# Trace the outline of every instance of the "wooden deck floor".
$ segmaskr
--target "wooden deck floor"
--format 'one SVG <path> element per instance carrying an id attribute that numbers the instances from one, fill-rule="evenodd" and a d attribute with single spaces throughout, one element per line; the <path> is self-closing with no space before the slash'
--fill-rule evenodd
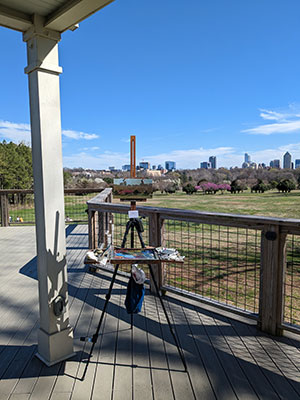
<path id="1" fill-rule="evenodd" d="M 110 281 L 111 273 L 101 272 L 94 275 L 89 273 L 82 262 L 87 248 L 87 226 L 70 227 L 67 238 L 70 304 L 70 319 L 74 328 L 76 357 L 49 368 L 43 365 L 34 355 L 36 351 L 38 320 L 37 284 L 34 229 L 30 227 L 0 228 L 0 399 L 21 400 L 113 399 L 117 400 L 184 399 L 300 399 L 300 341 L 292 337 L 284 337 L 279 340 L 259 333 L 253 325 L 215 313 L 210 309 L 186 302 L 174 296 L 167 297 L 166 304 L 175 326 L 188 366 L 188 374 L 184 371 L 157 298 L 147 292 L 142 313 L 134 317 L 134 330 L 130 330 L 129 318 L 123 306 L 126 289 L 126 279 L 118 277 L 105 320 L 104 330 L 97 344 L 84 381 L 80 381 L 91 344 L 79 342 L 79 337 L 94 333 L 104 302 L 104 296 Z"/>

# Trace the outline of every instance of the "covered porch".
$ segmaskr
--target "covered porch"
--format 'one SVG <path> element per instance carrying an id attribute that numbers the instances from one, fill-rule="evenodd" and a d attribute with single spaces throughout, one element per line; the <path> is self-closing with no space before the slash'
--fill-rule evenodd
<path id="1" fill-rule="evenodd" d="M 0 399 L 141 399 L 295 399 L 300 398 L 300 341 L 291 332 L 280 338 L 261 333 L 257 329 L 254 321 L 213 308 L 176 295 L 166 295 L 165 301 L 183 349 L 189 372 L 185 373 L 157 298 L 147 291 L 142 312 L 134 317 L 134 328 L 130 331 L 130 319 L 124 307 L 127 278 L 119 276 L 115 285 L 102 332 L 91 360 L 85 380 L 81 379 L 91 344 L 79 341 L 80 336 L 93 334 L 98 322 L 111 276 L 110 272 L 100 270 L 95 274 L 91 274 L 83 263 L 88 246 L 88 230 L 86 225 L 70 225 L 67 229 L 67 258 L 69 285 L 70 322 L 74 328 L 74 357 L 48 368 L 35 355 L 37 348 L 36 336 L 39 325 L 36 252 L 34 227 L 20 227 L 0 228 L 1 239 L 0 284 L 1 323 L 0 336 Z"/>

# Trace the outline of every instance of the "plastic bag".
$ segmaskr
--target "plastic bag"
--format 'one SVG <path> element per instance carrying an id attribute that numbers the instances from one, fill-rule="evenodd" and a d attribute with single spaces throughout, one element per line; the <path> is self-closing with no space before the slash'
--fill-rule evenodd
<path id="1" fill-rule="evenodd" d="M 142 308 L 143 301 L 145 292 L 144 284 L 145 278 L 145 274 L 143 270 L 136 267 L 136 265 L 132 265 L 132 270 L 131 276 L 128 282 L 125 302 L 125 306 L 128 314 L 135 314 L 140 312 Z"/>

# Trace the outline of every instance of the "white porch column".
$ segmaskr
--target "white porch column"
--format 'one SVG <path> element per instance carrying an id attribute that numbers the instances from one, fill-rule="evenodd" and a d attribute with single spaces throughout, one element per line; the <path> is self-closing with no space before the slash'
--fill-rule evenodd
<path id="1" fill-rule="evenodd" d="M 34 24 L 23 36 L 24 41 L 27 42 L 27 51 L 28 65 L 24 72 L 28 74 L 29 84 L 33 166 L 34 180 L 35 206 L 38 265 L 40 324 L 38 339 L 38 357 L 49 366 L 54 364 L 73 355 L 73 333 L 69 323 L 66 258 L 63 174 L 61 134 L 60 100 L 59 85 L 59 75 L 62 71 L 58 64 L 58 43 L 60 39 L 60 33 L 43 29 L 43 17 L 34 15 Z"/>

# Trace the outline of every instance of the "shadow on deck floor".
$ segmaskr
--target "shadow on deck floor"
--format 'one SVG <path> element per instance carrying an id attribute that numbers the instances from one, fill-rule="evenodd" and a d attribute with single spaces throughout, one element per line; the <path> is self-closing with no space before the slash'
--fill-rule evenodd
<path id="1" fill-rule="evenodd" d="M 119 276 L 116 280 L 100 337 L 97 343 L 84 381 L 80 380 L 85 367 L 91 343 L 79 341 L 79 337 L 93 334 L 98 323 L 112 273 L 102 271 L 91 275 L 84 265 L 83 260 L 87 247 L 87 227 L 80 225 L 69 230 L 67 238 L 68 255 L 70 320 L 74 330 L 76 357 L 49 368 L 43 365 L 34 355 L 36 351 L 38 322 L 37 280 L 34 237 L 34 231 L 32 227 L 0 228 L 0 234 L 13 239 L 5 242 L 5 248 L 0 248 L 2 256 L 0 262 L 0 399 L 49 399 L 53 400 L 78 399 L 165 399 L 300 399 L 300 341 L 291 337 L 276 338 L 261 334 L 254 326 L 215 312 L 175 296 L 166 296 L 165 302 L 178 336 L 188 367 L 188 373 L 183 372 L 183 367 L 160 305 L 156 297 L 147 292 L 142 312 L 134 317 L 134 329 L 130 330 L 130 318 L 124 307 L 127 279 Z M 7 255 L 13 254 L 14 243 L 19 243 L 18 252 L 12 261 Z M 6 246 L 12 241 L 12 249 Z"/>

